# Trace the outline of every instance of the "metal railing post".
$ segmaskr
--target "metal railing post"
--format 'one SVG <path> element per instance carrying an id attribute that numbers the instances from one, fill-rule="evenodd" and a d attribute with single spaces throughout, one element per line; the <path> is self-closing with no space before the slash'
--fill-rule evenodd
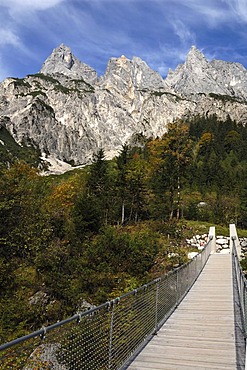
<path id="1" fill-rule="evenodd" d="M 211 252 L 212 254 L 216 252 L 216 237 L 215 228 L 213 225 L 211 228 L 210 226 L 209 233 L 209 238 L 211 246 Z"/>
<path id="2" fill-rule="evenodd" d="M 112 368 L 112 354 L 113 338 L 113 334 L 114 316 L 114 307 L 115 303 L 116 302 L 112 301 L 110 302 L 109 303 L 109 310 L 111 310 L 111 317 L 110 326 L 109 339 L 109 343 L 108 360 L 108 370 L 111 370 Z"/>
<path id="3" fill-rule="evenodd" d="M 158 313 L 159 297 L 159 292 L 160 280 L 162 279 L 157 279 L 156 286 L 156 290 L 155 307 L 155 328 L 154 335 L 156 335 L 158 330 Z"/>
<path id="4" fill-rule="evenodd" d="M 234 242 L 235 246 L 237 254 L 239 261 L 241 260 L 241 249 L 239 241 L 235 224 L 231 224 L 229 225 L 230 233 L 230 251 L 232 252 Z"/>
<path id="5" fill-rule="evenodd" d="M 177 270 L 176 273 L 176 306 L 178 305 L 179 299 L 179 270 Z"/>

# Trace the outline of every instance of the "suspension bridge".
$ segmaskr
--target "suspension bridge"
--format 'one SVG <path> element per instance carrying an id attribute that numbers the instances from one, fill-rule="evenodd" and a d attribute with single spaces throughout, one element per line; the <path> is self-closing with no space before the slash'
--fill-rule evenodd
<path id="1" fill-rule="evenodd" d="M 204 369 L 247 369 L 245 357 L 247 284 L 239 262 L 241 251 L 235 225 L 230 225 L 230 249 L 228 254 L 216 253 L 215 228 L 210 228 L 208 242 L 203 250 L 188 263 L 169 273 L 131 292 L 85 312 L 81 312 L 67 319 L 0 346 L 1 369 L 11 369 L 98 370 L 160 370 L 179 369 L 183 370 Z"/>
<path id="2" fill-rule="evenodd" d="M 201 275 L 190 291 L 175 311 L 152 340 L 146 347 L 129 368 L 130 370 L 157 369 L 236 369 L 234 314 L 230 255 L 213 254 L 209 259 Z"/>

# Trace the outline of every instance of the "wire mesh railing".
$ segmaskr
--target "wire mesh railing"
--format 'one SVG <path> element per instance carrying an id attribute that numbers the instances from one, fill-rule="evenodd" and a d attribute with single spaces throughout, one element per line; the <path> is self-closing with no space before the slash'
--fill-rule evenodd
<path id="1" fill-rule="evenodd" d="M 234 268 L 237 285 L 237 286 L 239 301 L 240 310 L 242 322 L 242 326 L 244 337 L 247 338 L 247 281 L 244 273 L 241 267 L 236 247 L 235 239 L 236 238 L 232 237 L 232 256 L 233 268 Z M 247 363 L 246 366 L 247 368 Z"/>
<path id="2" fill-rule="evenodd" d="M 211 250 L 211 240 L 209 240 L 204 249 L 189 262 L 175 270 L 137 289 L 111 301 L 52 325 L 13 341 L 0 346 L 0 357 L 1 369 L 18 369 L 29 370 L 38 369 L 69 370 L 116 370 L 126 368 L 126 364 L 146 343 L 164 323 L 192 286 L 206 263 Z"/>

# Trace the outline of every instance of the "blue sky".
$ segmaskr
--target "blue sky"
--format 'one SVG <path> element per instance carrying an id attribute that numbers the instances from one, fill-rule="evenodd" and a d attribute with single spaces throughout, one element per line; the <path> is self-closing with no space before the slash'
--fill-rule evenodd
<path id="1" fill-rule="evenodd" d="M 118 57 L 124 54 L 129 58 L 138 56 L 145 60 L 150 67 L 157 71 L 163 76 L 167 75 L 168 68 L 174 69 L 178 64 L 184 62 L 187 53 L 192 45 L 196 45 L 208 59 L 219 59 L 231 61 L 238 61 L 247 67 L 247 0 L 242 0 L 0 0 L 0 81 L 9 76 L 20 78 L 39 71 L 44 61 L 50 54 L 54 48 L 63 43 L 70 47 L 74 55 L 82 61 L 95 69 L 99 75 L 104 74 L 109 57 Z"/>

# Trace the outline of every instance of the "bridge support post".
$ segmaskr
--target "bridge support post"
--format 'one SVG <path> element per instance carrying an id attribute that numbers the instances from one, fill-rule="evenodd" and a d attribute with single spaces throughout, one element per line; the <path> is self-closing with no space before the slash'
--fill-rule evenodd
<path id="1" fill-rule="evenodd" d="M 156 287 L 156 291 L 155 308 L 155 328 L 154 335 L 156 335 L 158 331 L 158 312 L 159 296 L 160 280 L 161 279 L 157 279 Z"/>
<path id="2" fill-rule="evenodd" d="M 215 226 L 211 226 L 209 229 L 209 237 L 211 240 L 211 254 L 215 253 L 216 251 L 216 241 Z"/>
<path id="3" fill-rule="evenodd" d="M 114 300 L 110 302 L 109 303 L 109 311 L 111 311 L 110 331 L 109 336 L 109 344 L 108 361 L 108 370 L 112 369 L 112 356 L 113 350 L 112 352 L 113 340 L 113 334 L 114 318 L 114 314 L 115 302 Z"/>
<path id="4" fill-rule="evenodd" d="M 239 241 L 235 224 L 231 224 L 229 225 L 230 231 L 230 250 L 232 254 L 233 238 L 234 238 L 236 248 L 239 261 L 240 259 L 241 261 L 241 247 Z"/>

